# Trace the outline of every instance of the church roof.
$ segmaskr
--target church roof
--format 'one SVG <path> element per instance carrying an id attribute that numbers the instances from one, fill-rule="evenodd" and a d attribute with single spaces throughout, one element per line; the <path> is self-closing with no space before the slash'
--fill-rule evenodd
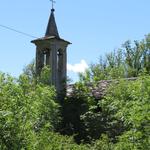
<path id="1" fill-rule="evenodd" d="M 119 82 L 119 80 L 102 80 L 98 82 L 97 83 L 97 84 L 90 82 L 86 84 L 86 88 L 87 86 L 89 90 L 89 93 L 86 93 L 90 96 L 94 97 L 94 98 L 99 100 L 100 99 L 101 99 L 106 95 L 107 91 L 107 90 L 112 83 L 118 84 Z M 67 97 L 74 97 L 77 95 L 75 94 L 79 92 L 78 90 L 78 88 L 77 90 L 75 84 L 70 84 L 72 85 L 67 85 Z M 134 81 L 138 79 L 135 77 L 131 77 L 133 78 L 124 78 L 124 80 L 130 81 Z M 80 92 L 82 92 L 81 90 Z"/>
<path id="2" fill-rule="evenodd" d="M 52 9 L 51 8 L 51 12 L 49 20 L 46 31 L 45 35 L 46 37 L 49 36 L 54 36 L 58 38 L 59 38 L 59 34 L 57 28 L 57 26 L 55 20 L 54 11 L 56 10 Z"/>

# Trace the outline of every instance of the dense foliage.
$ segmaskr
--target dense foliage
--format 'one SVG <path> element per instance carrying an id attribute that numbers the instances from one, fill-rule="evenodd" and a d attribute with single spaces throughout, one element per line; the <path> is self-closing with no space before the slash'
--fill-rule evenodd
<path id="1" fill-rule="evenodd" d="M 105 59 L 101 59 L 100 63 L 92 65 L 85 74 L 80 75 L 80 80 L 75 86 L 74 95 L 65 98 L 60 102 L 57 98 L 54 87 L 50 86 L 49 76 L 50 70 L 46 65 L 43 69 L 40 77 L 36 77 L 34 62 L 30 64 L 24 69 L 24 73 L 17 79 L 3 73 L 0 73 L 0 149 L 5 150 L 57 150 L 142 150 L 150 149 L 150 116 L 150 36 L 149 34 L 142 42 L 135 41 L 135 47 L 129 41 L 124 44 L 122 49 L 119 49 L 117 52 L 108 54 Z M 95 99 L 90 93 L 89 82 L 93 82 L 93 86 L 97 86 L 99 80 L 111 79 L 111 82 L 105 96 L 100 99 Z M 126 77 L 137 77 L 133 80 L 127 80 Z"/>
<path id="2" fill-rule="evenodd" d="M 133 43 L 130 41 L 126 41 L 122 46 L 122 48 L 120 48 L 111 53 L 107 54 L 105 58 L 100 57 L 99 62 L 100 63 L 95 64 L 91 64 L 90 68 L 87 71 L 84 75 L 82 73 L 80 76 L 81 81 L 89 82 L 90 81 L 94 81 L 96 82 L 102 80 L 123 78 L 136 77 L 142 73 L 145 73 L 150 74 L 150 34 L 148 34 L 143 41 L 134 41 L 134 43 Z"/>
<path id="3" fill-rule="evenodd" d="M 0 73 L 0 132 L 1 138 L 0 142 L 1 144 L 1 148 L 4 149 L 7 147 L 9 149 L 20 149 L 27 146 L 33 138 L 34 134 L 44 128 L 46 128 L 50 131 L 54 131 L 57 126 L 60 120 L 59 119 L 59 105 L 54 101 L 55 91 L 54 89 L 49 87 L 45 85 L 32 83 L 30 81 L 26 75 L 21 75 L 19 79 L 17 80 L 8 75 L 6 75 L 2 73 Z"/>
<path id="4" fill-rule="evenodd" d="M 114 53 L 107 54 L 105 60 L 100 59 L 100 63 L 92 65 L 86 72 L 85 74 L 80 74 L 80 82 L 75 85 L 76 90 L 73 97 L 68 98 L 64 101 L 63 110 L 63 125 L 62 123 L 63 134 L 73 135 L 78 143 L 82 142 L 86 142 L 91 143 L 97 139 L 99 144 L 104 141 L 98 140 L 99 138 L 104 137 L 106 144 L 107 149 L 149 149 L 150 143 L 149 135 L 148 134 L 150 129 L 149 124 L 150 117 L 149 119 L 150 91 L 150 43 L 150 34 L 145 39 L 140 42 L 135 41 L 135 46 L 131 47 L 132 44 L 128 41 L 124 44 L 123 43 L 123 48 Z M 111 80 L 112 82 L 107 90 L 107 94 L 103 98 L 98 100 L 93 97 L 89 94 L 90 92 L 89 82 L 92 82 L 95 87 L 100 80 Z M 130 78 L 135 77 L 133 81 L 131 80 L 122 80 L 125 78 Z M 108 148 L 107 145 L 110 145 L 111 148 Z"/>
<path id="5" fill-rule="evenodd" d="M 150 115 L 150 76 L 144 76 L 146 77 L 141 77 L 135 81 L 121 81 L 120 79 L 119 84 L 111 86 L 107 95 L 103 100 L 99 102 L 100 105 L 103 109 L 103 113 L 108 114 L 108 120 L 106 123 L 110 129 L 111 128 L 112 128 L 108 134 L 111 137 L 115 140 L 115 148 L 118 149 L 149 149 L 150 143 L 150 136 L 149 138 L 150 129 L 149 125 Z"/>

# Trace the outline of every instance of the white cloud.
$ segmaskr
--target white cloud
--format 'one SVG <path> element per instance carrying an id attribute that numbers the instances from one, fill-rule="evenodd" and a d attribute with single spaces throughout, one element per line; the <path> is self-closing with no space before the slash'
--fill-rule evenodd
<path id="1" fill-rule="evenodd" d="M 80 63 L 74 64 L 75 65 L 69 64 L 67 64 L 67 70 L 70 71 L 77 73 L 84 73 L 87 68 L 88 68 L 88 66 L 85 60 L 81 60 Z"/>

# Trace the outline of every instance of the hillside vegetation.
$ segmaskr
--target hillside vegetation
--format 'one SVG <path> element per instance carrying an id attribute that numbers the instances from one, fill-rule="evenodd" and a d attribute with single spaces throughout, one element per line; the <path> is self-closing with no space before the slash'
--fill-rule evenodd
<path id="1" fill-rule="evenodd" d="M 100 59 L 99 63 L 91 65 L 89 69 L 84 74 L 80 74 L 80 81 L 75 84 L 76 90 L 74 97 L 67 97 L 61 101 L 57 100 L 54 86 L 49 86 L 49 80 L 48 75 L 50 70 L 47 66 L 43 70 L 40 77 L 36 78 L 34 63 L 28 65 L 18 79 L 14 78 L 9 75 L 4 73 L 0 73 L 0 149 L 5 150 L 86 150 L 146 150 L 150 149 L 150 97 L 150 35 L 147 35 L 143 41 L 135 41 L 133 45 L 128 41 L 123 44 L 123 47 L 107 55 L 104 59 Z M 89 92 L 89 88 L 87 83 L 91 82 L 96 86 L 97 82 L 101 80 L 113 80 L 107 90 L 106 95 L 101 99 L 96 99 L 88 94 Z M 137 77 L 134 81 L 123 79 L 131 77 Z M 117 80 L 117 82 L 112 82 Z"/>

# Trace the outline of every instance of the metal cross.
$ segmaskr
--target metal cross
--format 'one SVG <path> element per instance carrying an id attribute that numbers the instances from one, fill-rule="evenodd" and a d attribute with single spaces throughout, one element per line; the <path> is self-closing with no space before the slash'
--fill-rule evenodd
<path id="1" fill-rule="evenodd" d="M 54 9 L 54 3 L 55 3 L 57 2 L 53 0 L 49 0 L 52 2 L 52 9 Z"/>

